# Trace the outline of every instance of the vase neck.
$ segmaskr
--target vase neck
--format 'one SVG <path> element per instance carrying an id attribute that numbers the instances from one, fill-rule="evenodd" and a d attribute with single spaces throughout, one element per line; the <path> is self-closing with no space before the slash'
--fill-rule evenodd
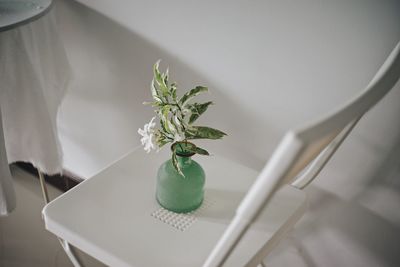
<path id="1" fill-rule="evenodd" d="M 177 154 L 177 158 L 179 165 L 184 166 L 190 164 L 192 160 L 191 157 L 187 156 L 178 156 Z"/>

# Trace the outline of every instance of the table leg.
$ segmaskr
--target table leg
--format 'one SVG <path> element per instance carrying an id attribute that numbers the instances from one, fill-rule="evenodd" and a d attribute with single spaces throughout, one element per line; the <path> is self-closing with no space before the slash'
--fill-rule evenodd
<path id="1" fill-rule="evenodd" d="M 16 205 L 16 200 L 15 191 L 13 185 L 12 177 L 10 172 L 5 145 L 4 135 L 3 130 L 2 121 L 1 108 L 0 110 L 0 216 L 7 215 L 13 210 L 15 209 Z"/>
<path id="2" fill-rule="evenodd" d="M 75 267 L 84 267 L 83 263 L 82 262 L 77 255 L 75 248 L 70 245 L 69 243 L 64 240 L 60 238 L 58 238 L 59 241 L 65 252 L 74 266 Z M 50 202 L 46 183 L 43 173 L 38 170 L 38 173 L 41 187 L 44 201 L 46 205 Z"/>

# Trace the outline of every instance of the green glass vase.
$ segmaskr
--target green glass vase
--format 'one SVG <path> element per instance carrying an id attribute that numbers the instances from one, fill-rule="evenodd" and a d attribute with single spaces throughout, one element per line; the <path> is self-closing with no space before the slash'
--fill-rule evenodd
<path id="1" fill-rule="evenodd" d="M 195 161 L 191 157 L 195 154 L 191 153 L 185 152 L 184 147 L 189 144 L 195 146 L 190 143 L 180 144 L 181 148 L 176 150 L 178 163 L 184 176 L 178 173 L 174 167 L 171 159 L 168 160 L 161 165 L 158 170 L 157 177 L 156 199 L 161 206 L 168 210 L 179 213 L 187 213 L 196 209 L 201 206 L 204 195 L 205 173 L 202 167 Z"/>

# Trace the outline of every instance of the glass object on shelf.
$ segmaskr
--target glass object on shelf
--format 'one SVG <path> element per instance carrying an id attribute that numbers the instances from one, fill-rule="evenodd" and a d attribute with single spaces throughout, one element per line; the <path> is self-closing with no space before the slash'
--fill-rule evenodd
<path id="1" fill-rule="evenodd" d="M 157 177 L 157 182 L 156 197 L 159 204 L 166 209 L 178 213 L 186 213 L 194 210 L 200 207 L 203 201 L 205 180 L 205 173 L 201 165 L 192 159 L 193 153 L 185 151 L 185 143 L 176 143 L 173 145 L 178 145 L 177 152 L 177 160 L 183 174 L 183 176 L 174 168 L 172 159 L 170 159 L 165 162 L 159 167 Z M 190 142 L 186 144 L 193 146 Z"/>

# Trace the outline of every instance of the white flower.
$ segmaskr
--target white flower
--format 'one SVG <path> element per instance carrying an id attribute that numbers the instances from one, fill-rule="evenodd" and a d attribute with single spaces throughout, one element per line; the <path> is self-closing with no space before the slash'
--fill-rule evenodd
<path id="1" fill-rule="evenodd" d="M 149 123 L 144 125 L 143 130 L 139 128 L 138 131 L 138 132 L 142 137 L 140 141 L 144 147 L 144 149 L 148 154 L 152 149 L 156 149 L 156 146 L 154 141 L 155 135 L 155 131 L 154 129 L 156 124 L 154 121 L 155 117 L 153 117 Z"/>

